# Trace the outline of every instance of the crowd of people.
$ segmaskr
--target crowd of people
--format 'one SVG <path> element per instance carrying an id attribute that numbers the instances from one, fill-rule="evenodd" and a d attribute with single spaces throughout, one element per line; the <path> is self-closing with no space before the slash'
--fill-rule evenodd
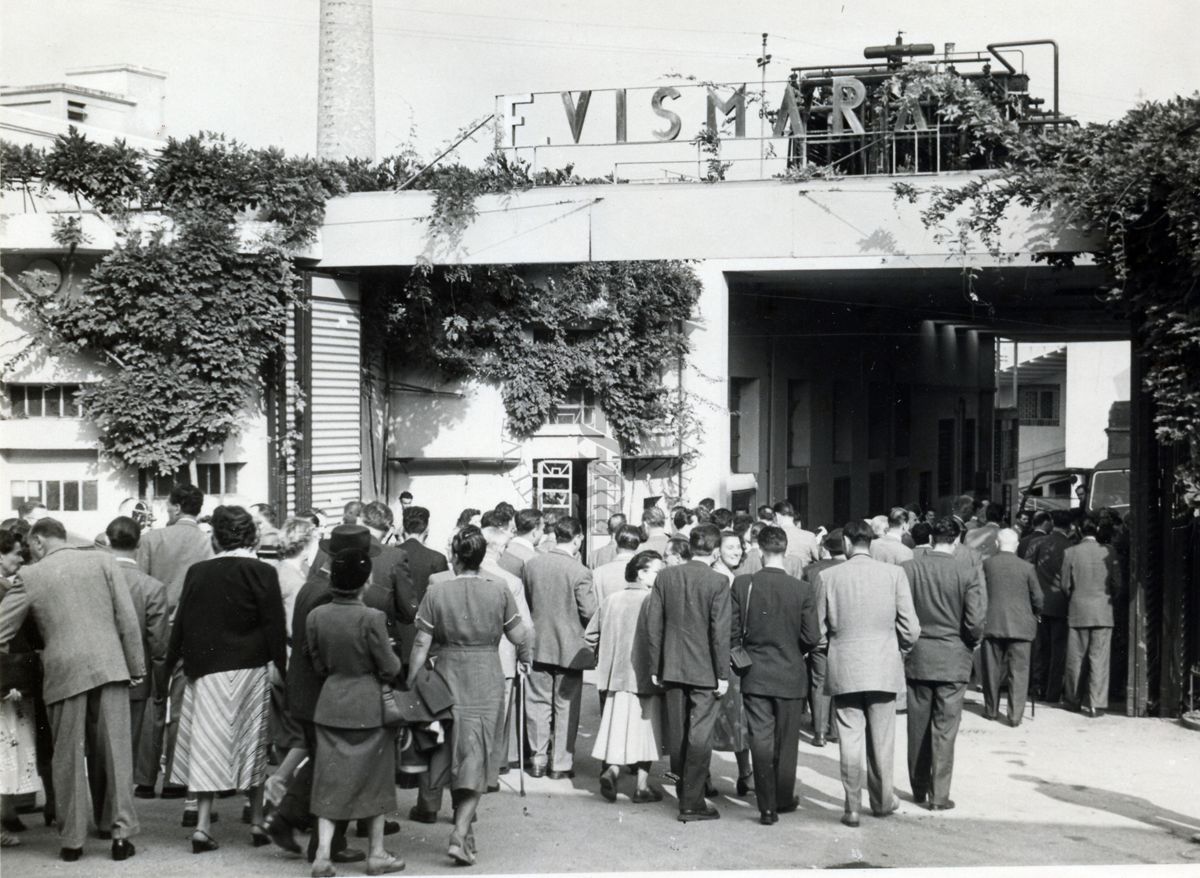
<path id="1" fill-rule="evenodd" d="M 314 877 L 334 875 L 337 864 L 363 862 L 369 875 L 397 873 L 405 863 L 385 847 L 399 788 L 417 788 L 410 820 L 435 824 L 448 787 L 453 823 L 446 854 L 461 866 L 475 864 L 478 804 L 511 770 L 560 781 L 573 778 L 585 674 L 595 683 L 602 709 L 591 755 L 601 763 L 596 792 L 617 802 L 623 773 L 633 777 L 632 804 L 661 803 L 653 765 L 665 756 L 681 822 L 715 820 L 712 750 L 734 753 L 737 797 L 754 796 L 761 824 L 771 826 L 799 807 L 797 768 L 802 723 L 810 716 L 812 746 L 839 745 L 845 826 L 859 826 L 865 785 L 871 815 L 885 819 L 899 808 L 893 785 L 895 716 L 906 712 L 908 782 L 914 800 L 934 811 L 949 809 L 956 736 L 968 685 L 982 686 L 986 718 L 1000 720 L 1002 690 L 1008 689 L 1007 724 L 1020 725 L 1029 691 L 1095 718 L 1107 707 L 1109 654 L 1116 599 L 1124 583 L 1124 525 L 1112 511 L 1094 520 L 1069 509 L 1020 516 L 1007 527 L 1003 508 L 964 496 L 945 517 L 902 507 L 834 529 L 805 530 L 788 501 L 736 513 L 707 500 L 692 508 L 646 507 L 636 525 L 619 513 L 606 521 L 609 540 L 585 554 L 584 522 L 509 504 L 462 511 L 445 554 L 429 546 L 430 513 L 402 494 L 400 522 L 384 502 L 349 503 L 336 523 L 314 511 L 278 522 L 270 506 L 220 506 L 202 519 L 203 493 L 180 484 L 170 494 L 168 526 L 144 530 L 136 517 L 117 516 L 91 546 L 72 545 L 62 524 L 32 504 L 0 527 L 0 782 L 5 846 L 20 843 L 19 797 L 42 793 L 47 826 L 56 821 L 62 860 L 78 861 L 89 835 L 109 841 L 115 861 L 134 856 L 138 799 L 180 799 L 193 854 L 218 850 L 216 800 L 241 793 L 250 842 L 308 855 Z M 346 838 L 352 823 L 369 850 L 354 849 Z"/>

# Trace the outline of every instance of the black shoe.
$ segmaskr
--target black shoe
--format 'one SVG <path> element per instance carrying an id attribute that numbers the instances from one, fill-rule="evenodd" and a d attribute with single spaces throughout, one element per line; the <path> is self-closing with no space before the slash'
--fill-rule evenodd
<path id="1" fill-rule="evenodd" d="M 739 797 L 743 797 L 754 791 L 754 789 L 750 782 L 753 776 L 752 775 L 738 776 L 736 783 L 736 792 Z"/>
<path id="2" fill-rule="evenodd" d="M 166 799 L 175 799 L 186 798 L 187 790 L 186 786 L 175 784 L 164 784 L 161 793 L 161 798 Z"/>
<path id="3" fill-rule="evenodd" d="M 779 819 L 778 814 L 772 811 L 766 811 L 760 813 L 760 822 L 762 825 L 769 826 L 778 823 Z"/>
<path id="4" fill-rule="evenodd" d="M 507 775 L 512 769 L 507 765 L 503 765 L 498 770 L 498 775 Z"/>
<path id="5" fill-rule="evenodd" d="M 924 804 L 928 798 L 928 791 L 922 790 L 914 790 L 912 792 L 913 803 L 918 804 Z"/>
<path id="6" fill-rule="evenodd" d="M 617 776 L 611 771 L 604 771 L 600 776 L 599 783 L 601 795 L 607 802 L 614 803 L 617 801 Z"/>
<path id="7" fill-rule="evenodd" d="M 362 820 L 357 822 L 355 835 L 359 838 L 369 838 L 370 820 Z M 398 833 L 400 829 L 399 823 L 385 819 L 383 835 L 392 835 Z"/>
<path id="8" fill-rule="evenodd" d="M 157 797 L 155 789 L 153 785 L 140 785 L 135 786 L 134 794 L 135 798 L 146 799 L 153 799 Z"/>
<path id="9" fill-rule="evenodd" d="M 418 806 L 413 806 L 408 813 L 408 819 L 417 822 L 425 824 L 435 824 L 437 821 L 437 813 L 425 811 Z"/>
<path id="10" fill-rule="evenodd" d="M 60 849 L 59 857 L 63 862 L 75 862 L 79 860 L 83 852 L 83 848 L 70 848 L 64 847 Z"/>
<path id="11" fill-rule="evenodd" d="M 791 813 L 799 810 L 800 800 L 799 796 L 794 796 L 791 802 L 777 807 L 777 813 L 782 814 Z"/>
<path id="12" fill-rule="evenodd" d="M 285 818 L 276 811 L 269 816 L 264 823 L 262 828 L 272 843 L 281 848 L 292 853 L 298 854 L 302 853 L 302 849 L 295 839 L 292 827 Z"/>
<path id="13" fill-rule="evenodd" d="M 677 819 L 681 822 L 703 821 L 708 820 L 715 820 L 720 818 L 720 814 L 715 807 L 709 806 L 703 809 L 693 810 L 680 810 Z"/>
<path id="14" fill-rule="evenodd" d="M 812 746 L 819 748 L 825 747 L 827 743 L 827 738 L 822 735 L 814 736 L 811 742 Z"/>
<path id="15" fill-rule="evenodd" d="M 576 773 L 572 770 L 559 771 L 557 770 L 550 770 L 547 775 L 550 779 L 554 780 L 573 779 Z"/>
<path id="16" fill-rule="evenodd" d="M 127 839 L 116 839 L 112 841 L 111 852 L 111 858 L 115 861 L 123 861 L 135 855 L 136 851 L 135 846 Z"/>
<path id="17" fill-rule="evenodd" d="M 947 800 L 946 802 L 940 803 L 928 802 L 927 809 L 931 811 L 945 811 L 954 809 L 956 806 L 954 800 Z"/>
<path id="18" fill-rule="evenodd" d="M 663 801 L 663 794 L 659 791 L 649 787 L 646 791 L 639 790 L 635 790 L 631 797 L 631 801 L 635 804 L 654 803 Z"/>
<path id="19" fill-rule="evenodd" d="M 706 780 L 704 794 L 706 798 L 714 798 L 718 796 L 719 792 L 713 783 L 710 779 Z"/>
<path id="20" fill-rule="evenodd" d="M 673 784 L 678 784 L 680 780 L 680 776 L 673 772 L 668 770 L 669 771 L 664 772 L 662 776 L 663 778 Z"/>
<path id="21" fill-rule="evenodd" d="M 860 824 L 860 817 L 859 812 L 845 812 L 841 819 L 841 823 L 846 826 L 852 828 L 857 828 Z"/>
<path id="22" fill-rule="evenodd" d="M 358 849 L 346 847 L 339 850 L 331 854 L 331 863 L 345 864 L 365 861 L 367 857 L 366 852 Z"/>
<path id="23" fill-rule="evenodd" d="M 526 770 L 529 777 L 540 778 L 546 776 L 547 770 L 545 766 L 537 765 L 530 765 Z"/>
<path id="24" fill-rule="evenodd" d="M 214 851 L 219 849 L 219 845 L 215 839 L 207 833 L 198 829 L 193 834 L 191 839 L 192 853 L 197 854 Z"/>
<path id="25" fill-rule="evenodd" d="M 9 832 L 23 832 L 28 828 L 18 817 L 14 816 L 0 820 L 0 827 Z"/>
<path id="26" fill-rule="evenodd" d="M 500 786 L 497 782 L 497 784 L 491 785 L 488 786 L 485 792 L 488 794 L 497 793 L 500 791 Z"/>

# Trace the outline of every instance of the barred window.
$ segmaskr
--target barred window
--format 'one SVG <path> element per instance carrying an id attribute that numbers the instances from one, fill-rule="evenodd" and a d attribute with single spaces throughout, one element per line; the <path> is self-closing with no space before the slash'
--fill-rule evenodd
<path id="1" fill-rule="evenodd" d="M 1035 426 L 1060 426 L 1060 391 L 1058 387 L 1036 386 L 1020 388 L 1019 395 L 1019 420 L 1022 425 Z"/>

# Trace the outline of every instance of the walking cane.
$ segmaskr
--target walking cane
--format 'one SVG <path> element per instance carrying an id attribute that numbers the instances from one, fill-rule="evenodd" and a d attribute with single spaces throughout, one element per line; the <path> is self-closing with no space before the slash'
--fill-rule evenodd
<path id="1" fill-rule="evenodd" d="M 525 713 L 525 681 L 524 674 L 519 667 L 517 672 L 518 704 L 518 722 L 516 731 L 519 741 L 519 797 L 526 797 L 525 784 L 524 733 Z"/>

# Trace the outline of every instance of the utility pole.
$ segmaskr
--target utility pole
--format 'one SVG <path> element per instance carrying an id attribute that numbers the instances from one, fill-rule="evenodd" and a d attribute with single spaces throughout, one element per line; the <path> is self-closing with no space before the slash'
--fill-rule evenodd
<path id="1" fill-rule="evenodd" d="M 761 73 L 760 110 L 760 168 L 759 175 L 761 180 L 764 174 L 765 146 L 766 93 L 765 89 L 766 69 L 770 62 L 772 56 L 767 51 L 768 33 L 763 32 L 762 37 L 762 53 L 756 61 Z"/>
<path id="2" fill-rule="evenodd" d="M 375 115 L 372 0 L 320 0 L 318 119 L 317 157 L 333 159 L 354 158 L 373 160 L 375 156 Z"/>

